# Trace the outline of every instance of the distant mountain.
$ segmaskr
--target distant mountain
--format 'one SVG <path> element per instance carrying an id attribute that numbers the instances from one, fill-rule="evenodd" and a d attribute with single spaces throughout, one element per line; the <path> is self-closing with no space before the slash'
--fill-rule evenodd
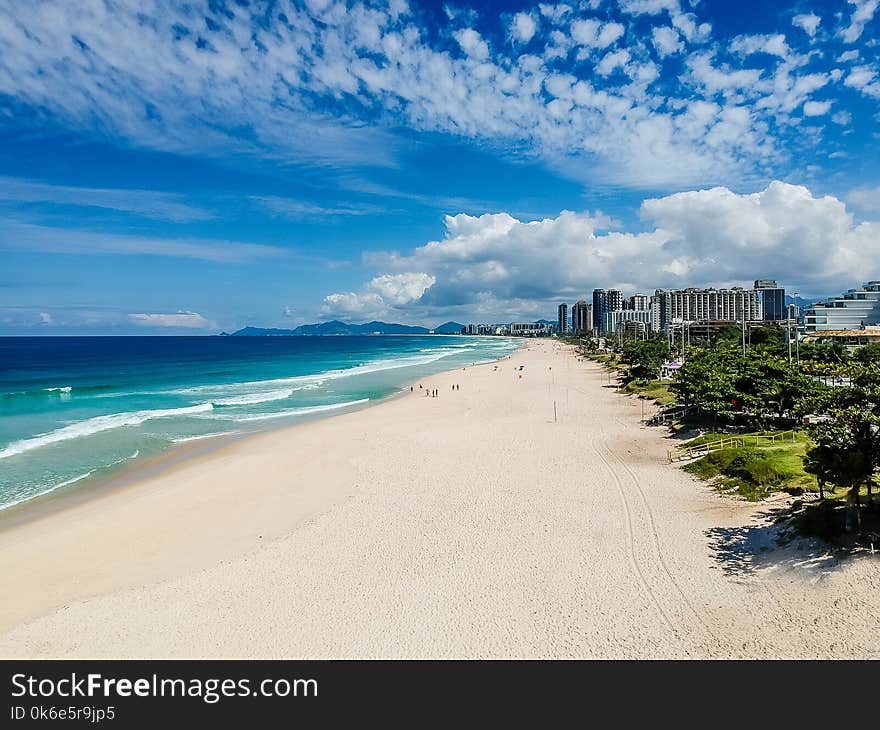
<path id="1" fill-rule="evenodd" d="M 449 321 L 434 328 L 434 333 L 439 334 L 460 334 L 461 330 L 466 326 L 453 321 Z"/>
<path id="2" fill-rule="evenodd" d="M 557 321 L 553 321 L 544 319 L 540 319 L 536 321 L 536 324 L 543 325 L 557 325 L 558 323 Z"/>
<path id="3" fill-rule="evenodd" d="M 299 326 L 293 329 L 246 327 L 233 333 L 232 336 L 312 336 L 345 335 L 391 334 L 428 334 L 429 330 L 425 328 L 377 321 L 373 321 L 359 325 L 346 323 L 336 320 Z"/>
<path id="4" fill-rule="evenodd" d="M 227 336 L 289 336 L 295 334 L 294 330 L 287 329 L 265 328 L 251 327 L 249 326 L 232 333 Z"/>
<path id="5" fill-rule="evenodd" d="M 794 304 L 801 308 L 807 308 L 819 300 L 806 299 L 799 297 L 796 298 L 786 294 L 785 300 L 787 305 Z"/>

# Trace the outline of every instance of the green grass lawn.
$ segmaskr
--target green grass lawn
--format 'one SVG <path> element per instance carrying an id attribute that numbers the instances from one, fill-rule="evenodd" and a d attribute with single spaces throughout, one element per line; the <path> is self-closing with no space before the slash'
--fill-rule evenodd
<path id="1" fill-rule="evenodd" d="M 623 386 L 622 390 L 627 393 L 635 394 L 642 398 L 653 401 L 660 405 L 669 405 L 675 403 L 676 399 L 675 395 L 670 392 L 669 387 L 669 381 L 654 380 L 650 381 L 642 380 L 633 380 Z"/>
<path id="2" fill-rule="evenodd" d="M 732 493 L 749 500 L 758 501 L 776 492 L 785 491 L 795 494 L 806 492 L 818 492 L 818 484 L 814 476 L 806 472 L 803 467 L 803 458 L 808 447 L 808 436 L 802 432 L 796 432 L 794 441 L 783 439 L 774 443 L 756 446 L 748 444 L 748 434 L 744 446 L 732 446 L 719 449 L 683 466 L 684 470 L 703 479 L 710 480 L 719 492 Z M 724 438 L 724 435 L 711 434 L 702 436 L 687 444 L 689 446 Z"/>

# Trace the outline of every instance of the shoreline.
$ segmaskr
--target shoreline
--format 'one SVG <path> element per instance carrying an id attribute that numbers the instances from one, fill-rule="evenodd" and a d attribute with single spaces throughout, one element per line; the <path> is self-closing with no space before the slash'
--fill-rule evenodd
<path id="1" fill-rule="evenodd" d="M 69 518 L 79 521 L 108 508 L 122 507 L 125 500 L 149 497 L 157 482 L 168 482 L 183 472 L 197 472 L 204 466 L 210 466 L 234 454 L 236 449 L 261 449 L 267 440 L 273 445 L 277 440 L 295 436 L 300 431 L 316 424 L 326 424 L 361 412 L 381 409 L 412 395 L 406 388 L 422 380 L 444 378 L 462 369 L 455 368 L 423 376 L 410 381 L 388 396 L 351 407 L 343 412 L 306 416 L 297 422 L 253 432 L 209 439 L 204 442 L 182 443 L 142 461 L 125 466 L 116 474 L 70 489 L 54 490 L 44 495 L 0 511 L 0 575 L 3 575 L 3 548 L 9 539 L 15 542 L 19 533 L 30 528 L 38 530 L 45 524 L 50 529 Z M 215 559 L 214 553 L 207 558 L 201 554 L 184 563 L 183 571 L 201 568 Z M 491 367 L 510 356 L 463 367 L 467 371 Z M 149 578 L 174 576 L 180 571 L 167 572 L 148 571 L 144 575 Z M 5 612 L 0 605 L 0 633 L 10 625 Z M 232 549 L 221 549 L 219 553 L 231 557 L 237 553 Z M 14 611 L 19 619 L 24 612 Z M 523 345 L 511 354 L 522 351 Z"/>
<path id="2" fill-rule="evenodd" d="M 92 499 L 100 499 L 109 493 L 134 487 L 140 482 L 162 474 L 191 459 L 203 458 L 236 442 L 297 427 L 310 422 L 337 417 L 387 403 L 405 395 L 406 388 L 419 381 L 417 377 L 413 382 L 408 380 L 395 391 L 383 397 L 363 403 L 350 406 L 341 412 L 330 412 L 326 414 L 307 414 L 300 417 L 296 422 L 271 426 L 259 430 L 196 438 L 191 441 L 171 444 L 160 452 L 139 460 L 133 459 L 122 463 L 118 469 L 93 479 L 84 479 L 82 484 L 75 483 L 67 486 L 56 486 L 43 493 L 0 509 L 0 533 L 15 526 L 74 507 Z M 500 359 L 468 366 L 470 368 L 500 362 L 505 356 Z M 459 369 L 454 368 L 423 377 L 433 377 Z M 438 335 L 445 338 L 451 335 Z M 525 345 L 520 345 L 516 352 Z"/>
<path id="3" fill-rule="evenodd" d="M 421 382 L 440 389 L 439 399 L 406 393 L 355 412 L 263 432 L 178 464 L 133 486 L 0 532 L 0 574 L 7 599 L 0 607 L 0 657 L 101 657 L 498 658 L 833 657 L 880 656 L 876 616 L 880 614 L 880 577 L 872 560 L 841 564 L 810 546 L 777 548 L 759 506 L 721 499 L 710 487 L 664 461 L 668 440 L 657 426 L 639 428 L 640 404 L 607 388 L 607 374 L 593 363 L 579 362 L 561 342 L 537 340 L 502 361 L 434 374 Z"/>

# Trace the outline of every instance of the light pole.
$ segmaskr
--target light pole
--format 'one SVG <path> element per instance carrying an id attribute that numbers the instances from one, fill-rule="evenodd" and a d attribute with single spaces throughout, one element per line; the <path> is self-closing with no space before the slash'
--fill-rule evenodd
<path id="1" fill-rule="evenodd" d="M 786 313 L 787 314 L 786 321 L 788 352 L 788 360 L 790 367 L 792 363 L 791 331 L 791 321 L 790 312 L 787 308 Z"/>

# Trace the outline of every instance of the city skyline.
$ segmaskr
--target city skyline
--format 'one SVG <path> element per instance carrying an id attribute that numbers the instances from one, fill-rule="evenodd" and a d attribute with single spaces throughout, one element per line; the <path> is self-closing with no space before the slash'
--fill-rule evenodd
<path id="1" fill-rule="evenodd" d="M 592 0 L 583 3 L 347 2 L 98 2 L 80 6 L 49 0 L 36 6 L 0 0 L 0 254 L 0 335 L 207 334 L 249 326 L 286 327 L 324 320 L 404 322 L 432 327 L 440 322 L 552 320 L 559 301 L 575 304 L 596 286 L 649 294 L 656 288 L 749 286 L 758 274 L 812 299 L 827 298 L 880 275 L 873 267 L 880 258 L 880 17 L 876 0 L 780 1 L 731 5 L 717 0 Z"/>

